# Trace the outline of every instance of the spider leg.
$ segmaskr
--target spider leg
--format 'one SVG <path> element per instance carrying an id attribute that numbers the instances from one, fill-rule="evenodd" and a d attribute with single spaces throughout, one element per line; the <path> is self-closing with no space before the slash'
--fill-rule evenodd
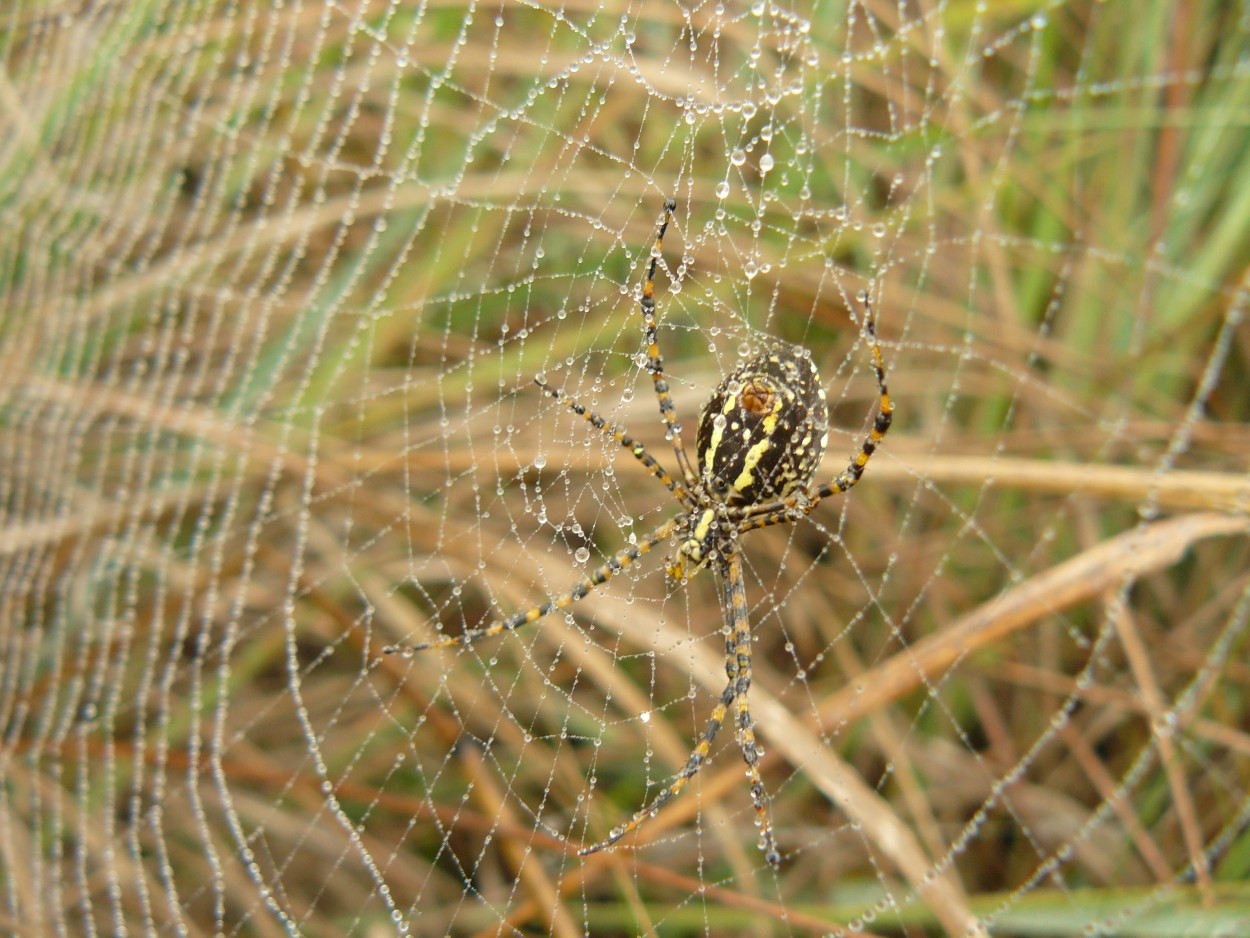
<path id="1" fill-rule="evenodd" d="M 890 428 L 893 414 L 893 406 L 887 388 L 884 366 L 875 330 L 875 324 L 871 306 L 866 294 L 861 294 L 866 307 L 865 320 L 865 329 L 869 337 L 873 368 L 877 381 L 880 397 L 879 407 L 873 426 L 852 457 L 847 467 L 832 480 L 817 487 L 809 493 L 810 507 L 804 506 L 808 512 L 818 501 L 835 493 L 844 493 L 858 483 L 873 453 Z"/>
<path id="2" fill-rule="evenodd" d="M 666 522 L 641 541 L 627 546 L 616 553 L 603 564 L 577 582 L 573 587 L 541 604 L 483 627 L 469 630 L 459 635 L 406 646 L 385 646 L 384 653 L 409 653 L 426 650 L 467 645 L 532 623 L 558 609 L 567 608 L 583 598 L 594 588 L 606 582 L 644 556 L 657 544 L 669 538 L 678 526 L 681 515 Z"/>
<path id="3" fill-rule="evenodd" d="M 665 789 L 646 807 L 636 812 L 630 820 L 612 830 L 607 839 L 579 850 L 580 857 L 593 854 L 609 847 L 639 827 L 642 823 L 656 815 L 661 808 L 684 788 L 689 779 L 696 775 L 707 761 L 710 747 L 722 725 L 735 696 L 735 685 L 732 677 L 725 689 L 686 764 Z"/>
<path id="4" fill-rule="evenodd" d="M 831 481 L 811 489 L 806 486 L 778 501 L 747 510 L 738 525 L 738 534 L 794 520 L 800 514 L 809 514 L 821 500 L 835 493 L 844 493 L 858 483 L 867 464 L 891 426 L 893 413 L 893 404 L 889 397 L 883 364 L 871 311 L 865 300 L 868 311 L 865 322 L 865 328 L 870 338 L 873 366 L 880 392 L 880 404 L 873 426 L 851 458 L 846 468 Z"/>
<path id="5" fill-rule="evenodd" d="M 754 721 L 749 708 L 748 693 L 751 681 L 751 635 L 744 580 L 740 555 L 736 549 L 729 549 L 723 585 L 725 599 L 731 619 L 734 650 L 734 662 L 731 684 L 734 689 L 734 706 L 736 710 L 736 735 L 743 758 L 746 764 L 752 802 L 757 818 L 756 825 L 760 830 L 759 845 L 770 867 L 778 870 L 781 861 L 768 812 L 768 797 L 757 765 L 763 752 L 755 742 Z"/>
<path id="6" fill-rule="evenodd" d="M 580 850 L 578 854 L 584 856 L 610 847 L 652 817 L 684 788 L 686 784 L 707 762 L 711 745 L 731 708 L 735 711 L 736 734 L 747 769 L 752 801 L 760 831 L 760 845 L 770 866 L 779 869 L 781 859 L 775 841 L 767 807 L 767 797 L 758 766 L 761 753 L 755 742 L 754 725 L 747 697 L 751 681 L 751 635 L 741 563 L 736 549 L 730 549 L 723 584 L 723 596 L 732 627 L 726 637 L 726 671 L 728 682 L 685 766 L 648 806 L 639 811 L 625 824 L 614 829 L 606 840 Z"/>
<path id="7" fill-rule="evenodd" d="M 542 377 L 536 377 L 535 382 L 544 392 L 583 418 L 598 430 L 612 437 L 636 459 L 641 463 L 686 507 L 691 507 L 693 502 L 686 488 L 668 473 L 641 443 L 632 438 L 622 427 L 609 423 L 596 413 L 591 411 L 560 389 L 550 387 Z"/>
<path id="8" fill-rule="evenodd" d="M 658 345 L 654 291 L 654 278 L 658 260 L 662 253 L 662 241 L 676 207 L 676 201 L 670 198 L 665 202 L 663 219 L 659 226 L 652 252 L 648 271 L 643 286 L 643 293 L 640 303 L 643 319 L 644 334 L 647 345 L 647 369 L 651 375 L 663 422 L 666 426 L 666 435 L 670 440 L 679 469 L 687 486 L 693 487 L 697 479 L 685 450 L 681 434 L 682 428 L 677 416 L 669 385 L 663 375 L 663 364 Z"/>
<path id="9" fill-rule="evenodd" d="M 748 517 L 739 523 L 737 529 L 739 534 L 778 524 L 790 522 L 796 520 L 796 514 L 803 515 L 810 513 L 817 503 L 810 495 L 805 499 L 798 498 L 791 496 L 773 508 L 764 513 Z"/>

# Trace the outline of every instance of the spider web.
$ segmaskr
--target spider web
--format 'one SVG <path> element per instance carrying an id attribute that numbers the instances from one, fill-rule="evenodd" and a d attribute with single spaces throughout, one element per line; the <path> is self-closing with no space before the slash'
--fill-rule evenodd
<path id="1" fill-rule="evenodd" d="M 1246 690 L 1250 209 L 1250 14 L 1243 5 L 1110 2 L 586 3 L 553 4 L 24 2 L 0 11 L 2 340 L 0 590 L 0 923 L 21 934 L 1109 934 L 1250 934 L 1250 712 Z M 755 650 L 751 702 L 783 868 L 765 866 L 732 725 L 682 794 L 610 851 L 577 856 L 654 798 L 685 762 L 726 680 L 716 577 L 666 584 L 662 548 L 562 614 L 466 649 L 388 656 L 383 649 L 477 627 L 545 600 L 676 513 L 678 505 L 626 452 L 534 387 L 535 374 L 625 427 L 675 470 L 645 366 L 638 288 L 665 197 L 679 203 L 656 277 L 661 347 L 689 449 L 700 406 L 723 374 L 770 342 L 803 344 L 821 369 L 834 420 L 822 480 L 842 469 L 876 410 L 859 293 L 871 295 L 896 408 L 895 427 L 855 491 L 742 541 Z"/>

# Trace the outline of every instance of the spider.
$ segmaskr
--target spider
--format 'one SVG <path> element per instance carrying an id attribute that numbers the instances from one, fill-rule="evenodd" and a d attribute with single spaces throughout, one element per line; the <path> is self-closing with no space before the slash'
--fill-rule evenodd
<path id="1" fill-rule="evenodd" d="M 578 850 L 582 857 L 610 847 L 659 811 L 708 761 L 713 740 L 730 712 L 746 767 L 761 849 L 773 870 L 782 862 L 769 816 L 768 800 L 758 765 L 762 750 L 757 746 L 748 697 L 751 680 L 751 634 L 739 540 L 746 532 L 799 519 L 830 495 L 849 491 L 860 479 L 871 456 L 890 428 L 893 412 L 871 310 L 866 293 L 864 322 L 880 397 L 874 423 L 844 469 L 829 482 L 811 486 L 828 441 L 828 410 L 825 390 L 808 350 L 800 346 L 768 351 L 740 365 L 721 381 L 701 411 L 694 464 L 687 454 L 658 345 L 654 280 L 665 234 L 677 205 L 669 198 L 658 227 L 640 300 L 647 366 L 678 470 L 676 477 L 622 427 L 612 424 L 539 376 L 534 379 L 542 391 L 621 445 L 659 481 L 680 505 L 682 511 L 639 541 L 623 548 L 565 592 L 512 616 L 460 634 L 406 647 L 409 652 L 468 645 L 537 621 L 554 611 L 568 608 L 676 534 L 678 538 L 676 554 L 665 562 L 671 584 L 682 584 L 707 565 L 719 574 L 726 628 L 726 685 L 684 767 L 654 799 L 603 840 Z"/>

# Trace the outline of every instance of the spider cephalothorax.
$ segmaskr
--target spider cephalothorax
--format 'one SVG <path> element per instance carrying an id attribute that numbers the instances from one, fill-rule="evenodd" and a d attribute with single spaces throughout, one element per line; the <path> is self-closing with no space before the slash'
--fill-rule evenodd
<path id="1" fill-rule="evenodd" d="M 628 450 L 671 494 L 682 510 L 642 539 L 623 548 L 565 592 L 489 625 L 409 647 L 411 651 L 467 645 L 537 621 L 556 609 L 566 609 L 676 534 L 679 540 L 676 555 L 666 564 L 671 580 L 680 583 L 708 564 L 719 574 L 725 621 L 726 685 L 684 767 L 652 802 L 602 840 L 580 848 L 583 855 L 604 849 L 632 831 L 678 793 L 708 760 L 711 745 L 732 706 L 735 733 L 746 766 L 762 849 L 769 865 L 778 868 L 781 858 L 768 813 L 748 696 L 751 680 L 751 634 L 739 540 L 745 532 L 795 520 L 812 511 L 822 498 L 854 487 L 891 423 L 893 409 L 886 387 L 884 369 L 870 308 L 864 322 L 879 391 L 879 408 L 872 427 L 844 469 L 830 481 L 811 487 L 827 445 L 828 411 L 825 391 L 809 352 L 803 347 L 779 348 L 762 353 L 739 366 L 720 383 L 701 412 L 693 466 L 687 454 L 658 345 L 653 282 L 664 236 L 677 204 L 669 199 L 657 232 L 640 301 L 647 364 L 678 470 L 675 478 L 640 443 L 538 376 L 539 387 Z"/>

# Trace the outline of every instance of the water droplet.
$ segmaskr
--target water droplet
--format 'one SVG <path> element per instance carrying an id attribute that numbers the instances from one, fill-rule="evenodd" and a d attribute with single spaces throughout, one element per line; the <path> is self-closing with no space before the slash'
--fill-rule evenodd
<path id="1" fill-rule="evenodd" d="M 583 546 L 576 549 L 574 553 L 574 557 L 577 562 L 584 564 L 590 559 L 590 553 L 589 549 Z"/>

